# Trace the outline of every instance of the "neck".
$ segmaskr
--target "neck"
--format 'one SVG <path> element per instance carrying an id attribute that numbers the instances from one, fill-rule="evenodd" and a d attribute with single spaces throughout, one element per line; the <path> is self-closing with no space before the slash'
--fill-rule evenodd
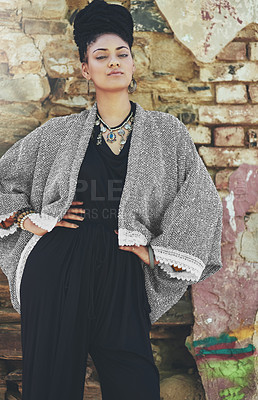
<path id="1" fill-rule="evenodd" d="M 128 93 L 118 93 L 120 94 L 114 93 L 105 93 L 105 95 L 98 95 L 96 92 L 96 98 L 98 110 L 99 114 L 105 123 L 112 127 L 112 126 L 116 126 L 123 122 L 129 113 L 131 108 L 130 99 L 129 101 Z"/>

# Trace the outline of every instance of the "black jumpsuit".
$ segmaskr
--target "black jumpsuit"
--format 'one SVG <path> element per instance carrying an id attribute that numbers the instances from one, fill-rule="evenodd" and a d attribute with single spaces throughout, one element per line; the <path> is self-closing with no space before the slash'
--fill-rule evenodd
<path id="1" fill-rule="evenodd" d="M 81 221 L 69 219 L 68 222 L 78 224 L 79 228 L 56 227 L 40 238 L 28 256 L 23 273 L 20 290 L 21 306 L 21 334 L 23 358 L 22 385 L 22 400 L 83 400 L 83 395 L 88 352 L 91 355 L 99 376 L 103 400 L 160 400 L 159 372 L 154 362 L 149 333 L 151 326 L 149 316 L 150 308 L 145 287 L 144 276 L 139 257 L 134 253 L 119 249 L 117 234 L 113 231 L 117 228 L 118 207 L 126 173 L 128 153 L 132 131 L 119 155 L 115 155 L 102 137 L 102 145 L 97 145 L 95 140 L 100 126 L 94 126 L 93 136 L 88 146 L 79 173 L 74 200 L 81 200 L 85 203 L 80 206 L 86 210 L 85 219 Z M 131 102 L 131 110 L 135 113 L 135 103 Z"/>

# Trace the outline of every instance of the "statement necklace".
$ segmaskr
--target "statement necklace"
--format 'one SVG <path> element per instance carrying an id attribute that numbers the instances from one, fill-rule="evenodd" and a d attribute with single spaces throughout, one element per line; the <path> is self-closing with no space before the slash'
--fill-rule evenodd
<path id="1" fill-rule="evenodd" d="M 100 132 L 97 137 L 97 141 L 96 144 L 99 145 L 102 143 L 102 134 L 106 132 L 108 130 L 107 138 L 107 142 L 114 143 L 117 139 L 117 137 L 114 131 L 118 130 L 117 134 L 118 133 L 121 137 L 120 146 L 120 152 L 126 142 L 126 139 L 124 138 L 125 132 L 124 128 L 129 131 L 129 134 L 132 130 L 132 126 L 134 118 L 133 116 L 133 112 L 131 112 L 131 113 L 125 121 L 119 126 L 115 128 L 111 128 L 107 123 L 106 124 L 97 112 L 97 118 L 95 124 L 96 126 L 100 125 L 101 122 L 102 124 L 100 127 Z"/>

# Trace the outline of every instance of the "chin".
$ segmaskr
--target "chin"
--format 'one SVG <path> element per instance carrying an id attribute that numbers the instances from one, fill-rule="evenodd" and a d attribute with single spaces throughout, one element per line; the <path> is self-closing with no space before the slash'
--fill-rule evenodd
<path id="1" fill-rule="evenodd" d="M 102 90 L 111 91 L 125 91 L 123 90 L 128 89 L 129 83 L 128 85 L 124 84 L 121 85 L 121 82 L 116 84 L 113 81 L 111 85 L 107 85 L 103 87 L 102 86 Z"/>

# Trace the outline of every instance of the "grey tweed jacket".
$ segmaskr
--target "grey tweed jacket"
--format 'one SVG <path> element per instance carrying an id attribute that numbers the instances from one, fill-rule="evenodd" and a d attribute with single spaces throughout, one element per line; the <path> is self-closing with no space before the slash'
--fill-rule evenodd
<path id="1" fill-rule="evenodd" d="M 149 304 L 150 323 L 154 323 L 182 297 L 188 286 L 206 278 L 222 268 L 221 257 L 222 204 L 215 186 L 184 124 L 174 116 L 165 112 L 145 110 L 136 102 L 136 111 L 128 157 L 128 166 L 118 212 L 118 245 L 151 245 L 156 259 L 160 263 L 153 269 L 142 261 Z M 95 121 L 97 106 L 96 101 L 91 109 L 65 116 L 52 118 L 16 142 L 0 159 L 0 221 L 3 221 L 19 209 L 30 206 L 37 212 L 30 217 L 38 226 L 51 231 L 63 217 L 74 199 L 79 170 L 87 148 Z M 12 305 L 16 311 L 20 314 L 20 284 L 27 257 L 41 236 L 22 230 L 15 223 L 7 229 L 0 228 L 0 266 L 8 280 Z M 172 268 L 172 264 L 183 270 L 177 272 Z"/>

